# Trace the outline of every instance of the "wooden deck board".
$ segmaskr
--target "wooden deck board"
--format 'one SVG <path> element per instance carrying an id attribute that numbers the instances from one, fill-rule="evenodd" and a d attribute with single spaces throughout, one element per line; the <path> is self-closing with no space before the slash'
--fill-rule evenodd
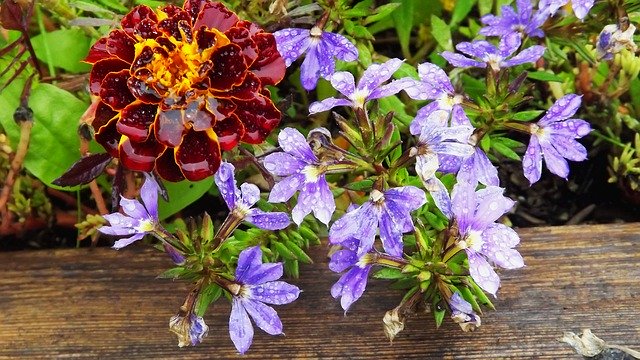
<path id="1" fill-rule="evenodd" d="M 257 329 L 252 348 L 244 358 L 344 358 L 489 359 L 501 358 L 580 359 L 567 345 L 557 341 L 564 331 L 579 332 L 586 327 L 606 341 L 640 350 L 640 224 L 607 225 L 525 229 L 519 230 L 522 238 L 520 249 L 527 265 L 525 269 L 502 272 L 502 287 L 495 302 L 498 311 L 486 311 L 482 318 L 483 325 L 475 333 L 464 333 L 447 319 L 441 329 L 436 329 L 432 317 L 426 314 L 409 319 L 405 329 L 390 346 L 383 333 L 381 319 L 385 311 L 394 307 L 401 298 L 400 293 L 387 289 L 385 281 L 371 280 L 363 298 L 354 305 L 346 317 L 336 301 L 330 297 L 329 288 L 339 277 L 326 268 L 325 248 L 317 248 L 311 253 L 315 263 L 301 269 L 302 279 L 292 281 L 304 290 L 297 302 L 276 308 L 282 318 L 286 337 L 270 337 Z M 168 331 L 168 320 L 176 312 L 188 290 L 185 283 L 154 278 L 171 264 L 163 255 L 138 246 L 119 251 L 102 248 L 0 253 L 0 359 L 17 358 L 164 359 L 233 358 L 238 357 L 228 336 L 229 305 L 219 300 L 204 318 L 210 327 L 209 336 L 196 348 L 178 348 L 176 338 Z"/>

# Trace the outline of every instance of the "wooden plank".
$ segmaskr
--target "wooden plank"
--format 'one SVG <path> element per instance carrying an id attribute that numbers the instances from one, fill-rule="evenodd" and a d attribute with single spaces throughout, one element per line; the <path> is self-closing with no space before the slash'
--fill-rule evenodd
<path id="1" fill-rule="evenodd" d="M 380 321 L 385 311 L 394 307 L 400 299 L 400 293 L 387 289 L 384 281 L 371 281 L 362 299 L 354 305 L 346 317 L 328 292 L 338 277 L 326 268 L 325 248 L 317 248 L 311 255 L 317 263 L 302 268 L 303 279 L 294 282 L 305 291 L 295 303 L 277 308 L 284 324 L 286 337 L 270 337 L 257 329 L 252 348 L 244 358 L 343 358 L 492 359 L 499 358 L 580 359 L 567 345 L 557 341 L 564 331 L 579 332 L 586 327 L 608 342 L 640 349 L 640 224 L 607 225 L 521 229 L 521 250 L 527 265 L 525 269 L 502 272 L 503 285 L 495 303 L 498 310 L 484 312 L 482 327 L 473 333 L 464 333 L 447 319 L 442 328 L 436 329 L 432 318 L 427 313 L 408 320 L 406 328 L 390 346 L 383 333 Z M 168 320 L 176 312 L 188 290 L 188 284 L 154 278 L 171 264 L 164 256 L 139 245 L 126 250 L 88 249 L 0 253 L 0 312 L 0 358 L 64 358 L 161 359 L 236 358 L 236 354 L 228 335 L 229 305 L 222 301 L 217 303 L 205 318 L 210 327 L 209 337 L 199 347 L 179 349 L 175 338 L 168 330 Z"/>

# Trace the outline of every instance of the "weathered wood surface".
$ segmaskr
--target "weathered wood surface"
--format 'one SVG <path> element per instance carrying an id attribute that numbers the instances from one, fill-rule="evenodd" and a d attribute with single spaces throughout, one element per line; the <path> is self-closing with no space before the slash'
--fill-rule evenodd
<path id="1" fill-rule="evenodd" d="M 442 328 L 436 329 L 430 314 L 410 318 L 405 329 L 390 346 L 382 332 L 381 319 L 385 311 L 394 307 L 401 298 L 382 281 L 371 281 L 363 298 L 354 305 L 346 317 L 329 293 L 330 286 L 338 277 L 326 268 L 325 248 L 311 253 L 316 263 L 302 268 L 303 278 L 294 282 L 304 290 L 298 301 L 289 305 L 277 307 L 285 327 L 286 337 L 270 337 L 257 329 L 253 346 L 244 358 L 350 358 L 485 359 L 508 358 L 553 359 L 581 359 L 567 345 L 557 341 L 564 331 L 579 332 L 586 327 L 608 342 L 640 349 L 640 224 L 607 225 L 525 229 L 519 231 L 522 238 L 521 249 L 527 268 L 502 273 L 503 284 L 496 302 L 497 312 L 485 311 L 482 328 L 473 333 L 464 333 L 447 319 Z M 171 264 L 163 255 L 138 246 L 117 252 L 106 248 L 8 253 L 0 253 L 0 313 L 0 358 L 17 358 L 162 359 L 233 358 L 238 357 L 228 336 L 229 305 L 219 301 L 205 318 L 210 327 L 209 337 L 199 347 L 179 349 L 175 338 L 168 330 L 168 319 L 176 312 L 188 290 L 184 283 L 154 278 Z"/>

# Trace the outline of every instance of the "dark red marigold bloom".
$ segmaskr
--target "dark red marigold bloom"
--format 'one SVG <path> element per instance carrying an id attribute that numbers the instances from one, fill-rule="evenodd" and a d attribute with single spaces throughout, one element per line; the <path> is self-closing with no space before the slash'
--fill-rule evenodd
<path id="1" fill-rule="evenodd" d="M 154 11 L 146 6 L 137 6 L 121 20 L 122 29 L 113 30 L 91 48 L 85 61 L 94 64 L 90 76 L 90 91 L 99 98 L 93 123 L 96 140 L 128 169 L 148 172 L 154 169 L 166 180 L 177 181 L 184 179 L 195 181 L 214 175 L 220 164 L 222 151 L 229 151 L 241 141 L 252 144 L 261 143 L 278 124 L 282 115 L 270 99 L 270 93 L 264 86 L 277 84 L 285 75 L 285 64 L 277 50 L 274 37 L 251 22 L 241 20 L 221 3 L 207 0 L 187 0 L 182 8 L 169 5 Z"/>

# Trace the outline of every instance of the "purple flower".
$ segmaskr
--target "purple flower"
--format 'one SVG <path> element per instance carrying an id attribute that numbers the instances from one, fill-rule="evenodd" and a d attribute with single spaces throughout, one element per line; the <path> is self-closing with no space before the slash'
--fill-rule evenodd
<path id="1" fill-rule="evenodd" d="M 588 13 L 594 4 L 594 0 L 571 0 L 572 8 L 576 17 L 582 20 L 586 17 Z M 569 0 L 540 0 L 538 7 L 539 6 L 540 11 L 544 11 L 550 15 L 548 16 L 554 15 L 558 9 L 564 6 L 569 3 Z"/>
<path id="2" fill-rule="evenodd" d="M 347 39 L 341 35 L 324 31 L 316 26 L 310 30 L 298 28 L 289 28 L 280 30 L 273 33 L 276 40 L 277 49 L 285 61 L 287 68 L 296 59 L 306 52 L 306 56 L 301 66 L 301 82 L 304 88 L 309 91 L 315 88 L 320 77 L 328 79 L 335 71 L 335 62 L 334 57 L 344 61 L 350 62 L 358 59 L 358 52 L 356 47 Z"/>
<path id="3" fill-rule="evenodd" d="M 264 159 L 264 165 L 267 170 L 275 175 L 285 177 L 281 181 L 275 184 L 269 196 L 269 202 L 278 203 L 287 201 L 299 190 L 300 192 L 297 203 L 293 209 L 292 214 L 293 221 L 299 225 L 303 221 L 304 217 L 313 211 L 315 217 L 327 226 L 335 209 L 335 202 L 333 195 L 325 178 L 324 167 L 311 149 L 303 135 L 297 130 L 293 128 L 285 128 L 278 135 L 279 146 L 285 151 L 269 154 Z"/>
<path id="4" fill-rule="evenodd" d="M 446 154 L 461 157 L 466 157 L 472 155 L 474 151 L 473 147 L 467 143 L 473 131 L 472 125 L 457 125 L 448 127 L 445 119 L 439 119 L 433 116 L 429 121 L 425 122 L 421 130 L 417 146 L 418 150 L 418 154 L 416 158 L 416 172 L 424 183 L 434 177 L 439 167 L 439 155 Z"/>
<path id="5" fill-rule="evenodd" d="M 414 228 L 410 212 L 416 210 L 426 203 L 426 197 L 424 191 L 414 186 L 406 186 L 387 190 L 383 193 L 377 190 L 371 192 L 369 201 L 352 211 L 347 213 L 332 225 L 329 232 L 329 243 L 334 244 L 340 244 L 350 239 L 355 239 L 357 243 L 357 256 L 361 257 L 372 249 L 376 233 L 378 229 L 384 250 L 390 255 L 399 257 L 403 255 L 402 233 L 412 232 Z"/>
<path id="6" fill-rule="evenodd" d="M 223 162 L 214 177 L 215 181 L 222 196 L 231 212 L 240 218 L 262 229 L 271 230 L 278 230 L 286 228 L 290 224 L 290 220 L 287 214 L 282 212 L 264 212 L 261 210 L 253 207 L 260 198 L 260 191 L 256 185 L 248 183 L 243 183 L 239 190 L 236 184 L 234 173 L 235 168 L 231 163 Z"/>
<path id="7" fill-rule="evenodd" d="M 499 186 L 499 181 L 498 172 L 495 166 L 491 162 L 484 151 L 478 146 L 476 146 L 474 151 L 471 156 L 463 158 L 457 176 L 457 180 L 460 182 L 466 182 L 475 185 L 479 182 L 487 186 Z"/>
<path id="8" fill-rule="evenodd" d="M 169 322 L 170 330 L 178 336 L 178 346 L 182 347 L 191 345 L 194 346 L 198 344 L 207 336 L 209 328 L 205 323 L 203 318 L 191 313 L 186 316 L 176 315 L 171 318 Z"/>
<path id="9" fill-rule="evenodd" d="M 461 105 L 464 98 L 462 95 L 456 93 L 451 82 L 445 72 L 439 67 L 430 63 L 423 63 L 418 66 L 418 72 L 420 77 L 420 81 L 413 80 L 413 85 L 406 88 L 405 90 L 410 97 L 417 100 L 434 100 L 426 106 L 420 109 L 410 126 L 410 130 L 413 135 L 419 135 L 428 119 L 435 118 L 447 122 L 451 117 L 451 125 L 471 125 L 471 124 Z"/>
<path id="10" fill-rule="evenodd" d="M 356 252 L 357 248 L 357 240 L 353 238 L 349 245 L 342 243 L 344 248 L 332 254 L 329 264 L 329 268 L 333 271 L 339 273 L 348 269 L 332 287 L 331 292 L 332 296 L 336 299 L 340 297 L 341 306 L 346 313 L 350 306 L 361 297 L 365 290 L 367 283 L 369 273 L 372 267 L 372 253 L 367 253 L 359 257 Z"/>
<path id="11" fill-rule="evenodd" d="M 484 68 L 488 66 L 496 72 L 503 68 L 510 67 L 526 63 L 534 63 L 544 54 L 545 48 L 539 45 L 535 45 L 523 50 L 516 55 L 513 55 L 520 46 L 521 42 L 520 34 L 516 33 L 511 33 L 501 38 L 498 48 L 485 40 L 478 40 L 471 42 L 462 42 L 456 45 L 456 49 L 465 54 L 480 59 L 475 60 L 463 55 L 447 51 L 440 53 L 444 58 L 455 67 L 477 67 Z"/>
<path id="12" fill-rule="evenodd" d="M 489 186 L 476 192 L 475 185 L 464 183 L 458 183 L 453 187 L 450 209 L 442 209 L 445 214 L 450 213 L 457 224 L 459 235 L 456 245 L 467 253 L 470 273 L 472 277 L 481 288 L 495 296 L 500 284 L 498 276 L 486 259 L 505 269 L 514 269 L 524 266 L 523 260 L 519 253 L 512 248 L 519 243 L 519 237 L 514 230 L 500 223 L 494 223 L 497 219 L 513 207 L 514 201 L 502 195 L 504 189 L 494 186 Z"/>
<path id="13" fill-rule="evenodd" d="M 300 293 L 299 288 L 286 282 L 276 280 L 282 277 L 283 273 L 282 263 L 262 263 L 262 252 L 259 245 L 245 249 L 240 253 L 235 274 L 235 282 L 241 285 L 233 297 L 231 313 L 229 321 L 229 330 L 230 336 L 237 350 L 242 354 L 246 353 L 252 342 L 254 331 L 249 316 L 259 328 L 271 335 L 277 335 L 282 334 L 282 322 L 273 308 L 264 304 L 280 305 L 290 303 L 297 299 Z"/>
<path id="14" fill-rule="evenodd" d="M 604 27 L 597 38 L 596 45 L 597 59 L 612 60 L 616 54 L 625 49 L 629 50 L 631 52 L 637 51 L 637 46 L 634 41 L 633 36 L 635 32 L 636 28 L 633 24 L 629 24 L 626 30 L 622 32 L 617 24 L 611 24 Z"/>
<path id="15" fill-rule="evenodd" d="M 517 32 L 524 34 L 530 37 L 544 37 L 544 32 L 539 29 L 549 16 L 548 11 L 543 11 L 533 12 L 533 5 L 531 0 L 516 0 L 516 6 L 517 12 L 510 6 L 506 5 L 502 6 L 501 16 L 497 16 L 490 14 L 483 16 L 480 20 L 487 26 L 479 30 L 479 33 L 486 36 L 503 36 L 510 33 Z"/>
<path id="16" fill-rule="evenodd" d="M 158 214 L 158 196 L 159 186 L 151 175 L 145 173 L 145 180 L 140 192 L 142 203 L 136 200 L 125 198 L 121 196 L 120 205 L 125 214 L 117 213 L 108 214 L 103 216 L 110 224 L 110 226 L 103 226 L 97 230 L 105 234 L 119 236 L 126 235 L 131 235 L 130 237 L 121 239 L 114 243 L 113 248 L 119 249 L 141 239 L 147 234 L 154 232 L 159 225 Z"/>
<path id="17" fill-rule="evenodd" d="M 392 81 L 385 85 L 381 85 L 385 82 L 390 79 L 403 63 L 401 59 L 393 58 L 382 64 L 372 64 L 365 70 L 356 87 L 354 78 L 351 73 L 344 71 L 334 73 L 330 79 L 332 86 L 342 94 L 348 98 L 346 99 L 333 97 L 312 103 L 309 107 L 310 114 L 318 113 L 329 110 L 337 106 L 349 106 L 355 108 L 364 108 L 364 105 L 369 101 L 393 95 L 404 89 L 416 80 L 406 78 Z"/>
<path id="18" fill-rule="evenodd" d="M 581 96 L 570 94 L 556 101 L 537 124 L 531 124 L 531 138 L 522 162 L 525 177 L 533 184 L 539 180 L 541 176 L 543 154 L 546 165 L 550 172 L 566 179 L 569 174 L 569 167 L 566 159 L 574 161 L 581 161 L 586 159 L 587 155 L 586 149 L 574 139 L 581 138 L 589 133 L 591 129 L 589 123 L 584 120 L 571 118 L 581 105 Z"/>
<path id="19" fill-rule="evenodd" d="M 460 294 L 461 293 L 455 292 L 449 300 L 449 304 L 451 309 L 452 314 L 452 318 L 455 322 L 459 324 L 463 331 L 468 332 L 475 330 L 477 327 L 481 326 L 481 320 L 479 316 L 474 312 L 472 307 L 470 303 L 465 300 Z"/>

